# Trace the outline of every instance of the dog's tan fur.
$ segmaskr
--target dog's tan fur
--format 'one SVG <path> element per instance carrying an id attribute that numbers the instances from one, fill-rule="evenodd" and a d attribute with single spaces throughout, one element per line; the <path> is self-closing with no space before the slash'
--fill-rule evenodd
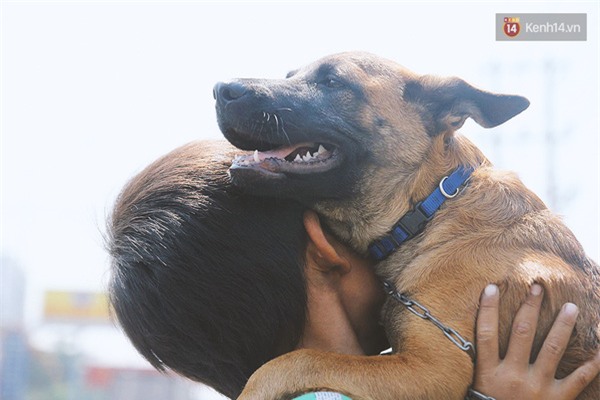
<path id="1" fill-rule="evenodd" d="M 438 121 L 428 121 L 426 105 L 404 100 L 407 81 L 418 81 L 422 87 L 442 88 L 452 81 L 418 76 L 388 61 L 368 61 L 384 72 L 375 80 L 346 59 L 356 56 L 341 55 L 327 59 L 342 64 L 347 78 L 364 83 L 365 111 L 358 117 L 373 135 L 371 152 L 379 159 L 365 170 L 359 193 L 351 199 L 319 202 L 316 208 L 336 234 L 363 253 L 371 241 L 387 232 L 399 218 L 434 189 L 442 177 L 461 164 L 477 167 L 466 189 L 443 206 L 421 235 L 405 243 L 400 250 L 377 266 L 378 275 L 394 282 L 397 288 L 429 308 L 431 313 L 473 342 L 475 337 L 475 319 L 481 290 L 490 282 L 497 283 L 501 290 L 500 346 L 502 355 L 506 350 L 513 316 L 525 298 L 531 284 L 536 281 L 544 287 L 545 296 L 534 346 L 535 357 L 560 307 L 566 302 L 574 302 L 580 307 L 580 316 L 557 375 L 562 378 L 598 351 L 600 331 L 600 282 L 598 266 L 586 257 L 576 238 L 514 174 L 495 171 L 481 152 L 465 138 L 454 133 L 469 116 L 485 126 L 485 120 L 467 105 L 461 112 L 444 115 Z M 472 359 L 455 346 L 432 324 L 413 315 L 396 302 L 388 299 L 383 314 L 394 355 L 365 357 L 301 350 L 275 359 L 254 373 L 240 399 L 281 399 L 312 389 L 325 388 L 347 393 L 353 400 L 442 399 L 462 399 L 473 377 Z M 580 399 L 597 399 L 600 384 L 598 378 L 581 394 Z M 442 130 L 432 137 L 428 132 L 429 122 Z M 374 123 L 377 119 L 386 121 L 384 125 Z"/>

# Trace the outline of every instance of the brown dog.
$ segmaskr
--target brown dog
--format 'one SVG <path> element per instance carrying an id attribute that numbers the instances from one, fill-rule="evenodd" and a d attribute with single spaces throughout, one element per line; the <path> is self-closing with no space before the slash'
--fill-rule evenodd
<path id="1" fill-rule="evenodd" d="M 381 259 L 376 272 L 387 283 L 391 295 L 384 308 L 383 317 L 394 355 L 371 357 L 350 356 L 306 350 L 290 353 L 270 362 L 252 376 L 241 399 L 282 399 L 316 388 L 325 388 L 347 393 L 352 399 L 463 399 L 473 376 L 473 360 L 429 320 L 416 317 L 399 300 L 409 304 L 410 298 L 426 307 L 442 324 L 473 343 L 475 319 L 480 292 L 489 281 L 500 285 L 502 299 L 500 329 L 502 354 L 506 351 L 511 321 L 533 281 L 541 284 L 546 292 L 534 345 L 534 358 L 561 305 L 569 301 L 578 304 L 581 313 L 557 375 L 562 378 L 598 351 L 600 331 L 600 272 L 597 264 L 587 257 L 574 236 L 515 175 L 493 170 L 484 155 L 469 141 L 455 133 L 469 116 L 485 128 L 497 126 L 524 110 L 530 104 L 523 97 L 492 94 L 477 89 L 456 78 L 444 79 L 417 75 L 392 62 L 364 53 L 345 53 L 324 58 L 279 80 L 239 80 L 214 87 L 219 124 L 228 141 L 242 149 L 256 151 L 233 161 L 230 173 L 236 185 L 254 194 L 293 197 L 315 208 L 332 231 L 360 252 Z M 579 398 L 598 399 L 598 378 Z M 469 345 L 447 328 L 445 333 L 469 351 Z M 423 315 L 426 311 L 414 304 L 413 310 Z M 434 202 L 437 212 L 426 209 Z"/>

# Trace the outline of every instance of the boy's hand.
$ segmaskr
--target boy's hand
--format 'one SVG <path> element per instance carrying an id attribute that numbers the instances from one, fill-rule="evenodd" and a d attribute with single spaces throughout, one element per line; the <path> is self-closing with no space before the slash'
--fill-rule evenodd
<path id="1" fill-rule="evenodd" d="M 519 310 L 514 320 L 508 350 L 504 359 L 499 359 L 498 336 L 499 291 L 495 285 L 489 285 L 482 294 L 477 322 L 477 361 L 474 385 L 475 390 L 498 400 L 515 399 L 524 399 L 565 400 L 574 399 L 590 384 L 600 371 L 600 353 L 593 359 L 578 368 L 565 378 L 559 380 L 555 379 L 556 370 L 570 338 L 578 313 L 578 307 L 570 302 L 564 305 L 547 336 L 536 360 L 533 364 L 528 364 L 543 295 L 541 286 L 534 283 L 525 302 Z"/>

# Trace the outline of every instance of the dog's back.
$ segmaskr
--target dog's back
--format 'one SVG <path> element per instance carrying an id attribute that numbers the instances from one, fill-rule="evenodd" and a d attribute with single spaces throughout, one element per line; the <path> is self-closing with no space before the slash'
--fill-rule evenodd
<path id="1" fill-rule="evenodd" d="M 545 337 L 562 305 L 567 302 L 576 303 L 581 311 L 577 323 L 556 377 L 561 379 L 597 353 L 600 343 L 600 270 L 597 264 L 586 255 L 576 238 L 557 216 L 550 212 L 536 195 L 525 187 L 514 174 L 496 171 L 491 168 L 481 168 L 475 171 L 466 189 L 445 207 L 426 229 L 423 235 L 379 265 L 380 271 L 386 278 L 395 280 L 399 290 L 420 293 L 430 300 L 428 305 L 432 311 L 440 307 L 438 314 L 446 320 L 461 319 L 466 314 L 471 316 L 469 323 L 473 325 L 479 294 L 487 282 L 497 282 L 501 291 L 501 314 L 500 318 L 501 356 L 506 352 L 513 317 L 525 298 L 532 283 L 537 282 L 545 289 L 545 296 L 531 360 L 536 358 Z M 598 378 L 580 398 L 597 398 L 599 391 Z M 445 301 L 454 304 L 468 302 L 464 307 L 444 306 Z"/>

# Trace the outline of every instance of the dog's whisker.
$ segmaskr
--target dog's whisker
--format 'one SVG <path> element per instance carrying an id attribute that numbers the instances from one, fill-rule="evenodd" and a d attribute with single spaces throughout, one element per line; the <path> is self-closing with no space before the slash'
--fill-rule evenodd
<path id="1" fill-rule="evenodd" d="M 280 116 L 279 118 L 281 121 L 281 131 L 285 137 L 289 145 L 293 144 L 289 136 L 286 131 L 284 126 L 284 122 L 283 117 Z"/>
<path id="2" fill-rule="evenodd" d="M 297 125 L 293 123 L 288 120 L 286 120 L 286 124 L 289 126 L 293 127 L 294 128 L 299 128 L 298 125 Z M 279 116 L 280 119 L 284 118 L 280 116 Z M 303 131 L 300 129 L 298 129 L 298 131 Z"/>
<path id="3" fill-rule="evenodd" d="M 291 140 L 288 134 L 285 129 L 283 117 L 276 115 L 278 114 L 273 114 L 274 118 L 275 118 L 276 122 L 277 133 L 281 132 L 281 134 L 286 137 L 285 138 L 290 145 L 292 144 Z"/>
<path id="4" fill-rule="evenodd" d="M 274 114 L 274 116 L 276 124 L 276 134 L 279 135 L 280 135 L 280 131 L 287 139 L 289 143 L 289 138 L 287 134 L 283 128 L 283 120 L 276 114 Z"/>

